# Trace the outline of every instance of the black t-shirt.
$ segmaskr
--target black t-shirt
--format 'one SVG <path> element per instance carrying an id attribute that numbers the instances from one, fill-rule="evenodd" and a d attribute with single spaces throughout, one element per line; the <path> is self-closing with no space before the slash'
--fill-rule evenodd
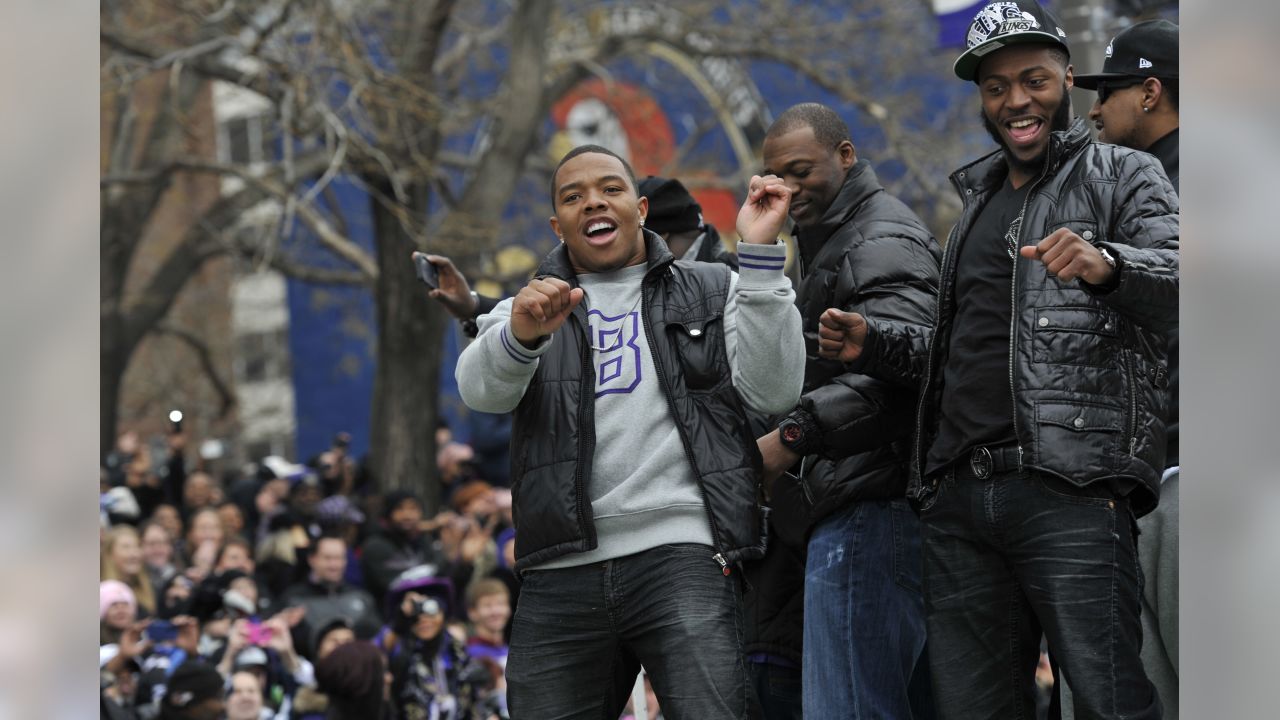
<path id="1" fill-rule="evenodd" d="M 944 368 L 939 433 L 929 451 L 926 466 L 928 474 L 943 468 L 977 446 L 1006 444 L 1014 441 L 1012 392 L 1009 374 L 1009 345 L 1012 304 L 1012 275 L 1014 262 L 1006 236 L 1012 222 L 1018 217 L 1031 182 L 1015 190 L 1007 180 L 985 205 L 968 235 L 960 240 L 955 289 L 956 307 L 947 363 Z"/>

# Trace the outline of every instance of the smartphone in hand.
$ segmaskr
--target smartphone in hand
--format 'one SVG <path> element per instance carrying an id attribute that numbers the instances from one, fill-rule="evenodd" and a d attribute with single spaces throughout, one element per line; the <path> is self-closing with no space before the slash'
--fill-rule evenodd
<path id="1" fill-rule="evenodd" d="M 424 253 L 414 252 L 413 259 L 415 264 L 417 277 L 429 288 L 434 290 L 439 288 L 439 276 L 437 267 L 429 261 Z"/>

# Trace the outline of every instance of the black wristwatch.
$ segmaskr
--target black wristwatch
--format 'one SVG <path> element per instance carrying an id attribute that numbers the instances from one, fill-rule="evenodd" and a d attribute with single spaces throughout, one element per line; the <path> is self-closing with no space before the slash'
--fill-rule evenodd
<path id="1" fill-rule="evenodd" d="M 807 413 L 796 412 L 789 415 L 780 422 L 778 426 L 780 440 L 783 445 L 799 455 L 808 455 L 811 451 L 810 447 L 818 436 L 817 430 Z"/>

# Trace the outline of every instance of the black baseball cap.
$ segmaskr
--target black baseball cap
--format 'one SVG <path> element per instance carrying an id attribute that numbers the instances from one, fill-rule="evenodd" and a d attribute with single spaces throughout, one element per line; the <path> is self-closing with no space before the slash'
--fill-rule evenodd
<path id="1" fill-rule="evenodd" d="M 955 61 L 953 71 L 962 80 L 975 81 L 978 67 L 985 56 L 1003 47 L 1018 44 L 1056 44 L 1069 54 L 1066 34 L 1056 17 L 1034 0 L 1003 0 L 985 5 L 974 17 L 969 27 L 966 39 L 967 49 Z"/>
<path id="2" fill-rule="evenodd" d="M 1100 81 L 1117 78 L 1141 78 L 1154 77 L 1164 79 L 1177 80 L 1179 59 L 1178 38 L 1178 26 L 1168 20 L 1158 19 L 1138 23 L 1118 33 L 1107 46 L 1102 71 L 1095 74 L 1076 75 L 1073 82 L 1076 86 L 1095 91 Z"/>

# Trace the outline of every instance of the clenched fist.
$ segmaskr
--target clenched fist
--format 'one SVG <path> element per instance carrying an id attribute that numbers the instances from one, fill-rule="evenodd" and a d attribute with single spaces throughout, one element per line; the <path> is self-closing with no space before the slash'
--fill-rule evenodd
<path id="1" fill-rule="evenodd" d="M 819 317 L 819 353 L 822 358 L 833 359 L 846 363 L 854 361 L 860 356 L 867 337 L 867 324 L 864 317 L 857 313 L 849 313 L 831 307 Z"/>
<path id="2" fill-rule="evenodd" d="M 551 277 L 540 279 L 536 278 L 518 292 L 513 302 L 511 317 L 512 334 L 524 346 L 532 349 L 545 337 L 555 332 L 585 296 L 581 288 L 572 288 L 563 280 Z"/>

